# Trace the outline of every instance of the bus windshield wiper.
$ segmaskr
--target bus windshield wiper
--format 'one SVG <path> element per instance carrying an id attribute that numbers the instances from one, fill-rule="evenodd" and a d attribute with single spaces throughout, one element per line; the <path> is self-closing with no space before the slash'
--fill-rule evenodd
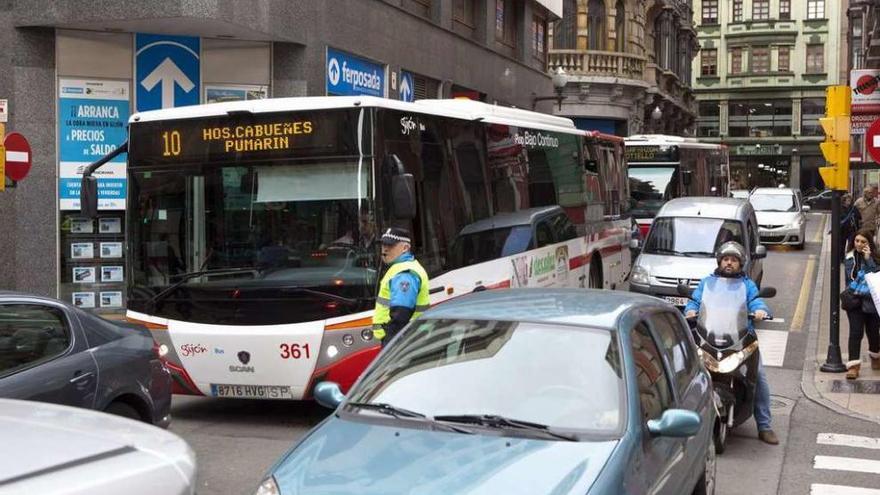
<path id="1" fill-rule="evenodd" d="M 360 299 L 350 298 L 311 288 L 298 286 L 283 286 L 278 288 L 283 292 L 301 292 L 331 299 L 350 304 L 355 304 L 359 302 Z"/>
<path id="2" fill-rule="evenodd" d="M 579 441 L 575 435 L 554 431 L 547 425 L 514 419 L 509 418 L 497 415 L 479 414 L 465 414 L 461 415 L 441 415 L 433 417 L 434 421 L 473 424 L 499 429 L 513 429 L 537 432 L 551 436 L 560 439 L 570 441 Z"/>
<path id="3" fill-rule="evenodd" d="M 257 270 L 257 267 L 242 267 L 238 268 L 227 268 L 195 271 L 174 275 L 172 277 L 181 279 L 159 292 L 146 302 L 154 305 L 162 299 L 166 297 L 188 281 L 199 276 L 210 275 L 233 274 L 244 272 Z"/>
<path id="4" fill-rule="evenodd" d="M 425 414 L 397 407 L 387 403 L 352 402 L 347 402 L 346 405 L 365 409 L 371 409 L 384 414 L 399 418 L 428 418 Z"/>

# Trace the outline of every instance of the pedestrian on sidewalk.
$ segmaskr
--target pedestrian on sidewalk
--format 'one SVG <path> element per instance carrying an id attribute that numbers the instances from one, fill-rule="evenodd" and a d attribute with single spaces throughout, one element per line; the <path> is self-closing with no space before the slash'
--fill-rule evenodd
<path id="1" fill-rule="evenodd" d="M 880 204 L 876 198 L 874 189 L 870 187 L 866 187 L 863 191 L 863 196 L 857 199 L 854 203 L 860 214 L 861 218 L 860 228 L 870 230 L 872 235 L 877 228 L 878 206 Z"/>
<path id="2" fill-rule="evenodd" d="M 858 209 L 853 203 L 852 195 L 846 192 L 841 199 L 843 213 L 840 221 L 841 229 L 841 234 L 840 238 L 841 244 L 839 251 L 840 255 L 839 263 L 843 262 L 845 255 L 852 247 L 853 239 L 861 224 L 861 216 Z"/>
<path id="3" fill-rule="evenodd" d="M 865 279 L 865 274 L 880 271 L 880 254 L 877 253 L 873 239 L 872 232 L 867 229 L 861 229 L 855 235 L 851 248 L 847 254 L 844 263 L 847 288 L 853 291 L 861 299 L 861 304 L 853 309 L 846 310 L 849 322 L 848 357 L 846 379 L 855 379 L 859 377 L 861 363 L 860 352 L 863 335 L 867 334 L 871 364 L 872 369 L 880 371 L 880 317 L 875 306 Z"/>

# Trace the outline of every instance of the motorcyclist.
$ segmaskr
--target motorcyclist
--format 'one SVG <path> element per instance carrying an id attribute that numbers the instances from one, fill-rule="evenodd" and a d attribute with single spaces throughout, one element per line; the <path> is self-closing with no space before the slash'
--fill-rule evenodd
<path id="1" fill-rule="evenodd" d="M 757 297 L 759 290 L 756 285 L 742 270 L 745 259 L 745 250 L 739 243 L 732 241 L 723 243 L 717 250 L 716 255 L 718 266 L 714 273 L 703 279 L 693 293 L 690 300 L 685 307 L 685 316 L 690 319 L 696 316 L 700 308 L 704 286 L 709 279 L 721 277 L 742 279 L 745 285 L 748 311 L 753 314 L 756 320 L 762 320 L 769 317 L 770 311 L 767 305 L 761 298 Z M 757 379 L 755 403 L 753 412 L 758 428 L 758 438 L 766 443 L 775 445 L 780 442 L 771 427 L 770 394 L 769 385 L 762 365 L 759 360 L 757 371 Z M 748 330 L 755 333 L 753 324 L 750 319 Z"/>

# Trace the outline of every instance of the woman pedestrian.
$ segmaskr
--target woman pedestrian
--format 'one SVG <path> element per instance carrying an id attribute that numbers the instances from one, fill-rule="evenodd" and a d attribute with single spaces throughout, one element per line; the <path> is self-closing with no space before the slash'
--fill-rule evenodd
<path id="1" fill-rule="evenodd" d="M 851 194 L 847 193 L 841 197 L 842 209 L 841 222 L 841 235 L 840 262 L 843 262 L 846 253 L 852 249 L 853 238 L 858 230 L 861 220 L 861 216 L 858 209 L 854 206 Z"/>
<path id="2" fill-rule="evenodd" d="M 846 364 L 847 370 L 846 379 L 855 379 L 859 376 L 861 360 L 860 356 L 861 342 L 864 334 L 867 334 L 871 366 L 872 370 L 880 370 L 880 317 L 874 304 L 865 278 L 866 274 L 880 271 L 880 255 L 876 251 L 871 230 L 863 229 L 855 233 L 852 245 L 845 259 L 845 275 L 847 288 L 855 294 L 861 302 L 855 308 L 846 310 L 850 328 L 848 343 L 849 360 Z"/>

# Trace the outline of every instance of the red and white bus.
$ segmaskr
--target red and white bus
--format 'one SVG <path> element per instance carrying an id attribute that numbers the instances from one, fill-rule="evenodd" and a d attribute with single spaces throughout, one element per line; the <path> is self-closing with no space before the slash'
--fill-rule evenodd
<path id="1" fill-rule="evenodd" d="M 660 135 L 634 135 L 626 139 L 626 150 L 632 199 L 632 213 L 639 225 L 642 237 L 646 237 L 653 218 L 665 202 L 674 198 L 692 196 L 710 196 L 727 197 L 729 189 L 729 163 L 727 147 L 719 144 L 703 143 L 694 138 Z"/>
<path id="2" fill-rule="evenodd" d="M 376 239 L 389 225 L 409 228 L 414 236 L 413 252 L 431 276 L 431 304 L 480 290 L 511 287 L 553 286 L 622 288 L 630 268 L 628 187 L 622 139 L 577 130 L 569 119 L 463 100 L 424 100 L 411 103 L 367 97 L 317 97 L 222 103 L 138 113 L 130 118 L 128 150 L 129 197 L 127 231 L 129 262 L 127 319 L 147 325 L 167 352 L 165 357 L 176 378 L 176 392 L 220 397 L 306 399 L 317 381 L 332 380 L 347 389 L 380 350 L 371 333 L 371 316 L 382 268 Z"/>

